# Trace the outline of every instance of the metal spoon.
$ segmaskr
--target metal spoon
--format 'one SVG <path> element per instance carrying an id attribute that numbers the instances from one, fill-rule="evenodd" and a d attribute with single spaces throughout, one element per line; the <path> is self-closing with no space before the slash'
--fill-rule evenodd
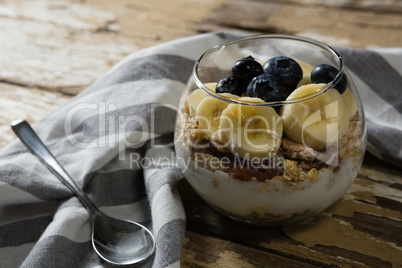
<path id="1" fill-rule="evenodd" d="M 17 120 L 11 123 L 11 128 L 31 152 L 57 177 L 75 194 L 88 210 L 92 219 L 92 244 L 96 252 L 102 259 L 111 264 L 116 265 L 129 265 L 138 263 L 143 261 L 151 256 L 155 249 L 155 241 L 151 232 L 143 226 L 133 221 L 115 219 L 102 213 L 91 201 L 89 198 L 68 174 L 46 147 L 28 123 L 24 120 Z"/>

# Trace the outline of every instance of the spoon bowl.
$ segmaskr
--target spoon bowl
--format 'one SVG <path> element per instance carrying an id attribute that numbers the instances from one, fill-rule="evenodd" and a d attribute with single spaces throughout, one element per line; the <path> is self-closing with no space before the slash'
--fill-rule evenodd
<path id="1" fill-rule="evenodd" d="M 101 212 L 92 202 L 89 198 L 64 169 L 56 159 L 50 152 L 31 127 L 25 120 L 18 120 L 11 123 L 11 128 L 30 151 L 58 178 L 75 194 L 87 209 L 92 219 L 92 245 L 97 254 L 105 261 L 113 265 L 133 265 L 144 261 L 150 257 L 155 252 L 155 242 L 153 234 L 145 227 L 138 223 L 132 221 L 113 218 Z"/>
<path id="2" fill-rule="evenodd" d="M 96 214 L 93 219 L 92 238 L 92 245 L 99 256 L 106 261 L 115 265 L 129 265 L 141 262 L 149 257 L 154 252 L 154 239 L 150 231 L 141 225 L 135 222 L 126 220 L 120 220 L 101 213 L 102 214 Z"/>

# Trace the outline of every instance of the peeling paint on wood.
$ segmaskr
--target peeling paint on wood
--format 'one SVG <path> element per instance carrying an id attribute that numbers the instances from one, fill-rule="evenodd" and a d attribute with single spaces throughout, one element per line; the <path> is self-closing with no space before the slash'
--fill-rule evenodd
<path id="1" fill-rule="evenodd" d="M 402 46 L 402 0 L 379 1 L 363 0 L 274 0 L 270 1 L 258 0 L 169 0 L 165 1 L 155 0 L 144 1 L 136 0 L 60 0 L 0 1 L 0 116 L 0 147 L 4 146 L 15 138 L 9 129 L 10 122 L 17 118 L 25 118 L 33 124 L 63 104 L 106 72 L 126 55 L 137 50 L 174 39 L 201 32 L 229 30 L 252 34 L 257 33 L 289 33 L 315 38 L 333 45 L 346 45 L 359 47 Z M 188 221 L 186 236 L 184 240 L 181 263 L 183 267 L 402 267 L 402 180 L 401 171 L 368 155 L 358 177 L 342 198 L 321 215 L 309 223 L 281 228 L 265 228 L 241 225 L 219 214 L 204 203 L 184 180 L 179 185 Z"/>
<path id="2" fill-rule="evenodd" d="M 273 253 L 280 256 L 286 257 L 286 264 L 294 260 L 298 260 L 309 267 L 402 267 L 402 201 L 396 197 L 402 197 L 402 178 L 395 174 L 396 170 L 392 167 L 386 165 L 368 155 L 362 169 L 362 172 L 342 198 L 320 215 L 307 223 L 297 225 L 273 228 L 256 227 L 239 224 L 221 215 L 203 202 L 188 185 L 186 181 L 181 181 L 180 188 L 184 202 L 188 224 L 189 232 L 198 232 L 210 238 L 217 236 L 223 240 L 228 240 L 251 247 L 257 251 L 253 252 L 265 260 L 255 266 L 257 267 L 281 267 L 280 263 L 267 257 L 263 253 Z M 200 252 L 205 252 L 208 245 L 197 244 Z M 382 170 L 369 166 L 374 160 Z M 188 243 L 182 247 L 186 250 L 193 247 Z M 241 255 L 244 250 L 233 250 Z M 220 251 L 224 250 L 219 245 Z M 200 241 L 196 239 L 195 244 Z"/>
<path id="3" fill-rule="evenodd" d="M 384 2 L 374 1 L 336 1 L 332 0 L 324 1 L 315 0 L 311 1 L 260 1 L 230 0 L 205 20 L 204 24 L 200 25 L 200 30 L 229 29 L 239 29 L 251 31 L 258 33 L 272 33 L 293 34 L 313 38 L 332 45 L 339 45 L 360 47 L 402 46 L 402 38 L 401 34 L 402 28 L 402 6 L 401 1 L 396 0 Z"/>
<path id="4" fill-rule="evenodd" d="M 194 33 L 195 24 L 209 13 L 211 9 L 221 4 L 223 0 L 195 1 L 191 0 L 169 1 L 143 1 L 121 0 L 111 2 L 107 0 L 86 1 L 64 0 L 55 1 L 47 0 L 34 0 L 30 1 L 17 0 L 13 1 L 0 1 L 0 81 L 4 83 L 0 85 L 1 100 L 0 127 L 4 134 L 0 138 L 0 146 L 3 146 L 16 137 L 9 131 L 10 120 L 24 116 L 32 123 L 43 118 L 71 96 L 75 95 L 107 72 L 114 65 L 127 55 L 140 49 Z M 40 106 L 29 103 L 17 102 L 12 98 L 16 94 L 36 97 L 32 100 L 40 101 L 40 96 L 45 96 Z M 50 94 L 55 101 L 51 103 L 45 100 Z M 20 88 L 15 92 L 11 92 L 15 88 Z"/>
<path id="5" fill-rule="evenodd" d="M 58 93 L 45 91 L 35 88 L 27 88 L 0 82 L 0 133 L 2 134 L 0 140 L 0 147 L 3 147 L 16 138 L 10 127 L 10 123 L 14 120 L 24 118 L 31 123 L 36 122 L 48 115 L 51 111 L 55 110 L 67 102 L 71 97 Z"/>

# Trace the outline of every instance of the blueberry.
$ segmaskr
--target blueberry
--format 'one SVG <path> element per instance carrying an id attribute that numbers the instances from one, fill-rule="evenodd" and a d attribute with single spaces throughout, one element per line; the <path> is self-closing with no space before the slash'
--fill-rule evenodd
<path id="1" fill-rule="evenodd" d="M 270 74 L 261 74 L 252 79 L 247 88 L 247 96 L 252 97 L 257 97 L 267 102 L 280 101 L 284 101 L 287 97 L 287 90 L 278 79 L 274 76 Z"/>
<path id="2" fill-rule="evenodd" d="M 243 92 L 243 86 L 241 82 L 236 78 L 232 76 L 229 77 L 223 78 L 217 83 L 217 85 L 215 91 L 218 93 L 230 93 L 239 96 L 241 96 Z"/>
<path id="3" fill-rule="evenodd" d="M 303 75 L 302 69 L 298 63 L 294 60 L 288 57 L 282 56 L 277 56 L 270 59 L 264 63 L 263 68 L 264 72 L 278 77 L 282 84 L 286 87 L 288 96 L 297 86 L 298 82 L 302 79 Z"/>
<path id="4" fill-rule="evenodd" d="M 254 60 L 253 56 L 249 56 L 247 57 L 239 60 L 235 62 L 232 68 L 232 75 L 238 79 L 243 83 L 243 85 L 247 86 L 250 81 L 256 76 L 263 73 L 263 69 L 261 65 L 261 64 Z"/>
<path id="5" fill-rule="evenodd" d="M 327 64 L 320 64 L 322 65 L 318 65 L 312 70 L 311 75 L 311 81 L 316 84 L 321 83 L 328 83 L 334 80 L 339 71 L 339 69 Z M 345 75 L 342 75 L 342 77 L 337 84 L 334 85 L 334 88 L 341 94 L 346 90 L 347 84 L 347 79 Z"/>

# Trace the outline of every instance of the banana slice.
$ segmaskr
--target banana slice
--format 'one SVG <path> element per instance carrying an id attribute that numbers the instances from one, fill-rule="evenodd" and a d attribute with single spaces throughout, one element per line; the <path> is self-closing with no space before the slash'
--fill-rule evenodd
<path id="1" fill-rule="evenodd" d="M 283 106 L 280 112 L 283 124 L 285 134 L 294 141 L 300 143 L 318 150 L 324 149 L 339 140 L 346 132 L 349 122 L 349 112 L 346 104 L 337 90 L 331 89 L 311 99 L 288 105 Z M 288 99 L 300 98 L 316 91 L 323 87 L 326 84 L 309 84 L 298 88 L 289 95 Z"/>
<path id="2" fill-rule="evenodd" d="M 305 62 L 300 60 L 296 60 L 297 64 L 298 63 L 302 69 L 303 73 L 303 77 L 307 75 L 311 75 L 310 74 L 314 68 L 313 66 Z"/>
<path id="3" fill-rule="evenodd" d="M 210 96 L 206 96 L 208 97 L 203 98 L 197 107 L 195 119 L 198 121 L 198 129 L 202 131 L 206 137 L 213 141 L 218 141 L 218 135 L 221 115 L 224 110 L 231 102 L 221 100 Z M 228 93 L 219 94 L 225 98 L 232 99 L 238 99 L 239 97 L 235 95 Z"/>
<path id="4" fill-rule="evenodd" d="M 297 87 L 295 88 L 298 88 L 305 85 L 313 83 L 311 81 L 310 74 L 306 74 L 308 75 L 303 76 L 303 78 L 299 81 Z"/>
<path id="5" fill-rule="evenodd" d="M 196 115 L 196 111 L 200 103 L 205 97 L 209 96 L 207 93 L 200 89 L 196 89 L 189 95 L 188 100 L 188 102 L 190 114 L 191 116 L 195 116 Z M 214 91 L 216 91 L 215 90 L 217 83 L 208 83 L 204 85 Z"/>
<path id="6" fill-rule="evenodd" d="M 297 88 L 304 85 L 310 84 L 312 83 L 310 77 L 310 75 L 312 71 L 314 68 L 313 66 L 303 61 L 297 60 L 297 62 L 300 66 L 302 69 L 303 73 L 303 77 L 299 82 L 296 88 Z"/>
<path id="7" fill-rule="evenodd" d="M 205 98 L 209 96 L 209 95 L 200 89 L 196 89 L 189 95 L 188 100 L 189 111 L 191 116 L 195 116 L 196 115 L 196 111 L 201 101 Z"/>
<path id="8" fill-rule="evenodd" d="M 353 95 L 348 88 L 347 88 L 345 92 L 341 95 L 343 100 L 344 100 L 348 108 L 349 114 L 349 119 L 350 119 L 356 114 L 357 110 L 357 104 Z"/>
<path id="9" fill-rule="evenodd" d="M 219 141 L 233 153 L 245 159 L 252 160 L 250 161 L 261 159 L 269 155 L 274 156 L 279 148 L 281 143 L 283 128 L 281 120 L 279 116 L 273 108 L 265 106 L 258 106 L 235 104 L 229 104 L 226 109 L 222 112 L 220 121 L 219 134 Z M 263 102 L 263 100 L 257 98 L 243 97 L 238 101 L 259 102 Z"/>

